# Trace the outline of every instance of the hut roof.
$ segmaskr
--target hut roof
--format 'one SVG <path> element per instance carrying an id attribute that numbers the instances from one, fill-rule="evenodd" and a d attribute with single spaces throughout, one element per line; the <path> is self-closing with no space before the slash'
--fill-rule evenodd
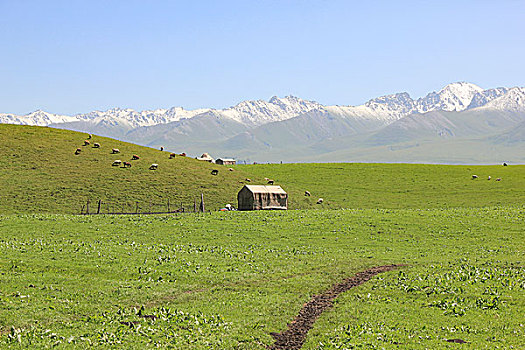
<path id="1" fill-rule="evenodd" d="M 275 193 L 286 194 L 286 192 L 279 186 L 275 186 L 255 185 L 245 185 L 245 187 L 249 189 L 252 193 Z"/>
<path id="2" fill-rule="evenodd" d="M 197 160 L 212 162 L 215 160 L 207 153 L 204 153 L 200 156 L 202 157 L 196 157 Z"/>

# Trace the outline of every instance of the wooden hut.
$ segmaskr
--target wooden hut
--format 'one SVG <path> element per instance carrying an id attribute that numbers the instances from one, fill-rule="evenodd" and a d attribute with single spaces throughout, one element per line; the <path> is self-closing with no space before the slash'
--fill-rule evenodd
<path id="1" fill-rule="evenodd" d="M 232 159 L 222 158 L 220 158 L 215 161 L 216 164 L 225 165 L 234 165 L 236 164 L 236 160 Z"/>
<path id="2" fill-rule="evenodd" d="M 287 210 L 287 202 L 288 196 L 286 192 L 279 186 L 250 185 L 246 185 L 238 192 L 238 210 Z"/>

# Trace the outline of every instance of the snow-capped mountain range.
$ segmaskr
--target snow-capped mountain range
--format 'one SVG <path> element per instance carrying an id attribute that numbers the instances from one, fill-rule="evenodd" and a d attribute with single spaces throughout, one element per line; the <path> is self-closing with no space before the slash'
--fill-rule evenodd
<path id="1" fill-rule="evenodd" d="M 141 111 L 117 108 L 70 116 L 53 114 L 39 110 L 23 116 L 0 114 L 0 123 L 48 126 L 115 138 L 140 145 L 193 155 L 211 152 L 214 157 L 223 156 L 246 162 L 321 162 L 336 161 L 492 164 L 502 161 L 525 164 L 525 87 L 483 89 L 471 83 L 458 82 L 447 85 L 440 90 L 415 99 L 405 92 L 378 97 L 358 106 L 337 105 L 327 106 L 293 96 L 273 97 L 269 100 L 244 101 L 230 108 L 186 110 L 180 107 Z"/>
<path id="2" fill-rule="evenodd" d="M 89 113 L 70 116 L 53 114 L 40 110 L 21 116 L 10 114 L 0 114 L 0 123 L 45 126 L 79 122 L 86 124 L 120 127 L 130 130 L 141 127 L 165 124 L 208 114 L 227 118 L 251 128 L 274 122 L 290 119 L 312 111 L 319 111 L 347 118 L 370 119 L 378 119 L 388 122 L 393 122 L 405 116 L 415 113 L 425 113 L 433 111 L 461 111 L 481 107 L 500 110 L 525 111 L 525 88 L 520 87 L 510 88 L 503 87 L 485 90 L 474 84 L 463 82 L 449 84 L 437 92 L 432 92 L 421 98 L 413 99 L 406 92 L 383 96 L 371 100 L 360 106 L 324 106 L 316 102 L 305 100 L 292 96 L 287 96 L 283 98 L 273 97 L 269 100 L 244 101 L 232 107 L 220 110 L 206 109 L 186 110 L 180 107 L 141 111 L 116 108 L 105 111 L 94 111 Z"/>

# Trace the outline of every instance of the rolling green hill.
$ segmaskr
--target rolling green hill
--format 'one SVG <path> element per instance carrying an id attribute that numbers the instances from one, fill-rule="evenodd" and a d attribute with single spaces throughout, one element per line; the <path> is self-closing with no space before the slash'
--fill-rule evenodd
<path id="1" fill-rule="evenodd" d="M 139 202 L 139 212 L 166 211 L 168 199 L 172 210 L 183 206 L 192 211 L 195 199 L 199 204 L 200 194 L 204 194 L 208 210 L 215 210 L 229 202 L 236 205 L 236 195 L 247 177 L 252 179 L 252 184 L 263 184 L 266 178 L 271 178 L 289 192 L 289 209 L 322 208 L 410 208 L 477 207 L 492 205 L 521 205 L 525 196 L 525 166 L 462 166 L 407 164 L 369 164 L 347 163 L 238 165 L 232 172 L 226 167 L 200 162 L 188 157 L 169 158 L 169 153 L 94 135 L 89 146 L 82 146 L 87 134 L 49 128 L 8 125 L 0 125 L 0 213 L 25 213 L 29 212 L 60 213 L 78 213 L 90 199 L 90 212 L 96 210 L 98 199 L 102 200 L 101 212 L 134 212 Z M 115 167 L 111 164 L 117 159 L 133 163 L 131 168 Z M 160 164 L 157 171 L 147 169 L 152 163 Z M 111 154 L 111 148 L 120 148 L 121 154 Z M 132 154 L 138 154 L 141 160 L 131 161 Z M 212 169 L 220 169 L 218 176 L 211 175 Z M 315 204 L 319 197 L 325 199 L 322 205 Z M 304 197 L 304 191 L 311 191 L 312 197 Z M 92 148 L 94 142 L 101 143 L 101 148 Z M 74 155 L 76 148 L 82 149 L 79 155 Z M 480 176 L 477 180 L 470 179 L 473 174 Z"/>
<path id="2" fill-rule="evenodd" d="M 87 200 L 91 200 L 91 211 L 96 210 L 96 204 L 99 199 L 103 201 L 101 211 L 135 211 L 139 201 L 139 211 L 165 211 L 170 199 L 170 209 L 180 208 L 182 202 L 186 208 L 193 209 L 194 199 L 199 203 L 201 192 L 205 197 L 207 209 L 216 209 L 228 203 L 236 203 L 236 194 L 243 185 L 238 182 L 245 179 L 246 175 L 238 171 L 229 172 L 227 167 L 201 162 L 191 158 L 178 156 L 169 160 L 169 153 L 94 135 L 89 146 L 82 146 L 88 134 L 50 128 L 0 124 L 0 213 L 44 212 L 55 213 L 79 213 L 82 205 L 86 204 Z M 132 168 L 112 166 L 113 160 L 130 161 Z M 158 163 L 158 170 L 148 170 L 152 163 Z M 213 168 L 220 169 L 218 176 L 210 175 Z M 121 154 L 111 154 L 112 148 L 119 148 Z M 140 160 L 131 160 L 133 154 L 138 154 Z M 74 154 L 77 148 L 83 149 L 78 156 Z M 101 144 L 100 148 L 91 147 L 96 142 Z"/>

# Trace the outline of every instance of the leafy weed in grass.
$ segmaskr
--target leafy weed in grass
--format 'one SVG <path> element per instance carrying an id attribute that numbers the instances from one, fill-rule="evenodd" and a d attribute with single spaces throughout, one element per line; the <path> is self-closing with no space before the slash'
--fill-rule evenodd
<path id="1" fill-rule="evenodd" d="M 524 347 L 524 321 L 522 311 L 524 307 L 523 244 L 524 207 L 489 207 L 491 208 L 330 210 L 308 211 L 215 213 L 203 216 L 112 216 L 86 217 L 62 215 L 22 215 L 0 216 L 0 346 L 30 347 L 28 341 L 50 346 L 59 341 L 69 347 L 84 348 L 90 342 L 108 347 L 143 348 L 147 344 L 202 349 L 217 348 L 261 349 L 274 343 L 269 333 L 282 331 L 306 301 L 345 278 L 373 266 L 406 263 L 411 267 L 379 276 L 337 298 L 333 309 L 319 317 L 309 335 L 304 348 L 349 348 L 349 344 L 366 348 L 444 348 L 459 346 L 444 339 L 463 339 L 467 348 Z M 162 317 L 176 319 L 178 311 L 209 324 L 196 328 L 193 336 L 175 323 L 171 329 Z M 155 315 L 156 319 L 144 319 L 135 314 L 145 304 L 145 315 Z M 162 313 L 162 308 L 172 310 L 169 317 Z M 430 305 L 444 301 L 444 308 Z M 140 322 L 132 326 L 119 322 Z"/>

